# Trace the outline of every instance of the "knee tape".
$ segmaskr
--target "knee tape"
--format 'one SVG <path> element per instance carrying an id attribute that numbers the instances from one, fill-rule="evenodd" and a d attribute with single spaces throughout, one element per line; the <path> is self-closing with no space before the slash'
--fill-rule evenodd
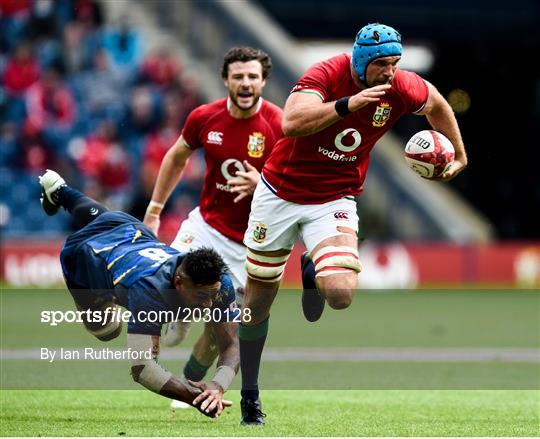
<path id="1" fill-rule="evenodd" d="M 341 246 L 326 246 L 317 251 L 313 257 L 313 261 L 315 266 L 316 276 L 325 276 L 352 271 L 359 273 L 362 269 L 360 262 L 357 249 L 353 247 Z"/>
<path id="2" fill-rule="evenodd" d="M 246 270 L 249 277 L 255 280 L 263 282 L 276 282 L 280 280 L 283 274 L 287 260 L 288 260 L 289 254 L 282 256 L 265 256 L 254 253 L 248 249 L 247 251 Z"/>

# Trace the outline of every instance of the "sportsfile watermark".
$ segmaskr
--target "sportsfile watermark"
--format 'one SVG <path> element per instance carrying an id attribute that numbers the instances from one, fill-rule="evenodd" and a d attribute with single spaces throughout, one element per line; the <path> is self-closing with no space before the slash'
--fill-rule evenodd
<path id="1" fill-rule="evenodd" d="M 65 311 L 55 310 L 45 310 L 41 311 L 40 322 L 52 326 L 56 326 L 66 323 L 87 323 L 104 325 L 111 322 L 120 323 L 139 322 L 139 323 L 162 324 L 174 321 L 186 323 L 195 323 L 202 322 L 206 323 L 213 322 L 217 323 L 224 322 L 229 322 L 238 323 L 251 321 L 251 310 L 248 308 L 241 309 L 237 308 L 228 308 L 224 310 L 219 308 L 179 308 L 175 311 L 169 310 L 140 310 L 134 314 L 128 310 L 117 307 L 107 307 L 102 310 L 69 310 Z"/>
<path id="2" fill-rule="evenodd" d="M 275 298 L 268 323 L 268 334 L 261 361 L 260 378 L 261 388 L 269 390 L 390 390 L 458 390 L 540 390 L 540 337 L 539 292 L 530 290 L 491 291 L 435 290 L 393 290 L 358 292 L 348 310 L 334 310 L 327 304 L 319 322 L 308 323 L 302 313 L 302 291 L 283 288 Z M 208 309 L 183 308 L 188 304 L 173 302 L 176 292 L 156 292 L 152 297 L 166 297 L 168 308 L 151 308 L 151 303 L 140 305 L 135 299 L 126 302 L 120 291 L 114 303 L 108 294 L 103 301 L 93 302 L 89 291 L 79 291 L 79 310 L 100 310 L 102 313 L 77 312 L 71 294 L 65 290 L 3 289 L 0 313 L 0 386 L 4 389 L 141 389 L 130 374 L 133 360 L 152 361 L 154 353 L 147 344 L 139 348 L 128 341 L 130 334 L 148 334 L 160 344 L 156 359 L 162 367 L 178 377 L 189 360 L 200 336 L 210 329 L 234 333 L 233 327 L 202 323 L 226 318 L 230 303 L 214 301 Z M 168 326 L 158 323 L 139 323 L 138 318 L 157 322 L 178 319 L 197 321 L 179 345 L 167 344 Z M 103 321 L 120 320 L 121 325 L 110 325 L 117 336 L 104 342 L 100 337 L 108 330 Z M 238 376 L 229 388 L 240 389 L 242 377 Z M 122 306 L 124 302 L 130 306 L 130 313 Z M 139 314 L 140 309 L 153 312 Z M 248 319 L 248 314 L 235 317 Z M 157 312 L 164 309 L 175 312 Z"/>

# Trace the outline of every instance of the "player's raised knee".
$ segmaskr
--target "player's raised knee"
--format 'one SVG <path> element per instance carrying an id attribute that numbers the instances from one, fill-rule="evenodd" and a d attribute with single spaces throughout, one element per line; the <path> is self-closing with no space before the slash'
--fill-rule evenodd
<path id="1" fill-rule="evenodd" d="M 325 246 L 318 250 L 313 256 L 318 286 L 325 297 L 330 307 L 334 309 L 344 309 L 350 306 L 357 287 L 357 275 L 362 269 L 356 248 L 347 246 Z"/>
<path id="2" fill-rule="evenodd" d="M 330 307 L 334 309 L 344 309 L 350 306 L 357 288 L 357 272 L 350 270 L 339 275 L 324 277 L 319 277 L 317 281 L 321 292 L 326 299 Z"/>
<path id="3" fill-rule="evenodd" d="M 334 309 L 338 310 L 347 308 L 351 305 L 354 294 L 354 290 L 344 290 L 340 289 L 336 290 L 325 291 L 325 296 L 329 306 Z"/>
<path id="4" fill-rule="evenodd" d="M 336 274 L 350 274 L 351 272 L 358 273 L 362 270 L 362 267 L 359 260 L 358 251 L 355 247 L 345 246 L 326 246 L 321 248 L 314 254 L 312 258 L 315 266 L 315 270 L 317 278 L 323 278 L 328 276 L 332 276 Z"/>

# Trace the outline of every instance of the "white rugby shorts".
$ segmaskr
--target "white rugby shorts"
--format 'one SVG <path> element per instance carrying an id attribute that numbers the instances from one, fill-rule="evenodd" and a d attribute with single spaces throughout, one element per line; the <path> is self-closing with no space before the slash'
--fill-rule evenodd
<path id="1" fill-rule="evenodd" d="M 338 227 L 344 227 L 354 230 L 357 234 L 359 221 L 356 211 L 356 203 L 353 197 L 347 197 L 321 204 L 297 204 L 286 201 L 278 197 L 261 178 L 254 193 L 248 225 L 244 238 L 244 244 L 253 250 L 266 251 L 274 251 L 282 249 L 292 250 L 297 239 L 301 238 L 310 254 L 319 243 L 328 238 L 342 234 Z"/>
<path id="2" fill-rule="evenodd" d="M 170 246 L 182 252 L 192 251 L 202 247 L 208 247 L 214 249 L 223 259 L 228 266 L 235 289 L 245 286 L 247 279 L 247 274 L 245 270 L 246 252 L 246 247 L 226 237 L 214 228 L 205 222 L 200 212 L 199 207 L 197 207 L 190 212 L 187 219 L 183 221 L 177 234 Z"/>

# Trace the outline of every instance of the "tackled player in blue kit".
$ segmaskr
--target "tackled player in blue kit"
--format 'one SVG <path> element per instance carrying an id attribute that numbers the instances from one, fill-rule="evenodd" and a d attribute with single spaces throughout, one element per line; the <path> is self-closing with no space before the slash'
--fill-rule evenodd
<path id="1" fill-rule="evenodd" d="M 122 321 L 111 317 L 119 315 L 118 306 L 122 306 L 131 312 L 127 330 L 127 347 L 142 354 L 131 357 L 131 373 L 134 380 L 153 392 L 191 404 L 209 417 L 218 417 L 231 402 L 223 399 L 223 395 L 231 383 L 239 368 L 239 351 L 237 328 L 240 314 L 235 302 L 235 292 L 225 264 L 214 250 L 204 248 L 188 253 L 182 253 L 158 241 L 152 231 L 141 222 L 125 213 L 109 211 L 99 203 L 67 185 L 62 177 L 54 171 L 47 170 L 39 179 L 42 191 L 42 206 L 47 215 L 55 215 L 61 206 L 72 215 L 78 230 L 67 238 L 60 256 L 64 278 L 88 331 L 102 341 L 114 339 L 120 334 Z M 195 310 L 205 311 L 215 328 L 219 357 L 215 374 L 210 382 L 197 382 L 179 380 L 157 362 L 161 327 L 164 322 L 149 316 L 178 316 L 184 318 Z M 94 322 L 91 317 L 96 314 L 103 317 Z"/>

